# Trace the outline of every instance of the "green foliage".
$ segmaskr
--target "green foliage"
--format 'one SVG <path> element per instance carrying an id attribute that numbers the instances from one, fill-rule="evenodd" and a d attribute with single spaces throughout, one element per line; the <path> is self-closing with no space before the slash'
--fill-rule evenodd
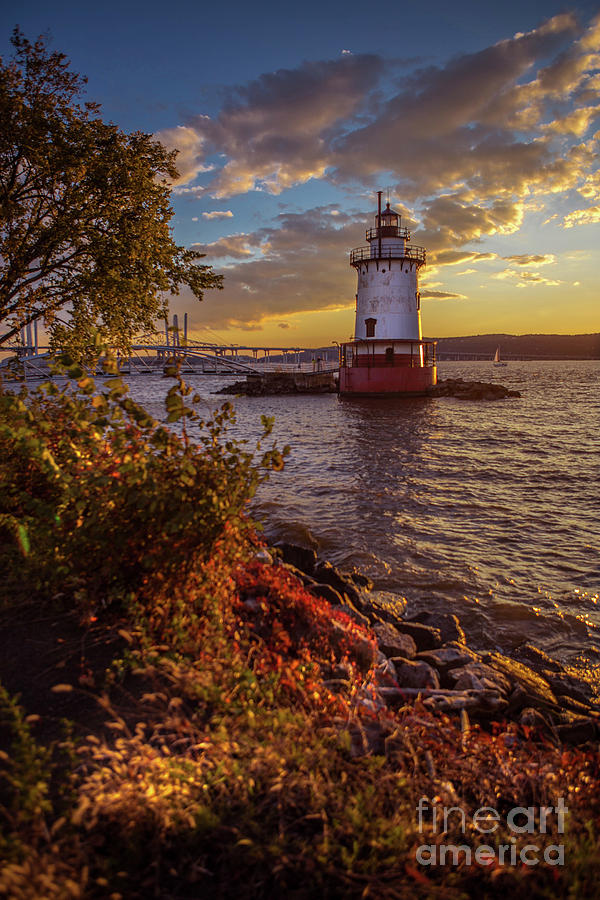
<path id="1" fill-rule="evenodd" d="M 12 40 L 16 58 L 0 65 L 0 319 L 6 327 L 0 344 L 12 339 L 23 325 L 43 317 L 51 332 L 53 344 L 85 359 L 93 330 L 99 328 L 104 339 L 126 351 L 135 332 L 153 328 L 154 319 L 166 316 L 168 292 L 177 293 L 183 284 L 200 300 L 205 289 L 222 287 L 222 277 L 198 262 L 203 255 L 176 245 L 168 228 L 172 213 L 168 180 L 176 177 L 175 155 L 141 131 L 128 134 L 100 119 L 98 104 L 78 102 L 86 80 L 71 71 L 65 55 L 47 50 L 42 39 L 31 43 L 16 28 Z M 71 328 L 55 320 L 57 310 L 69 310 Z"/>
<path id="2" fill-rule="evenodd" d="M 0 480 L 7 486 L 0 497 L 0 587 L 5 597 L 27 596 L 31 591 L 50 596 L 57 593 L 77 598 L 89 608 L 106 604 L 140 590 L 153 573 L 163 580 L 183 579 L 194 566 L 207 559 L 217 540 L 227 532 L 233 543 L 246 527 L 244 508 L 269 469 L 282 467 L 284 457 L 274 448 L 262 453 L 258 462 L 241 444 L 225 439 L 226 430 L 235 415 L 228 402 L 205 423 L 195 410 L 189 387 L 178 377 L 166 398 L 167 422 L 183 424 L 179 434 L 159 423 L 129 397 L 127 386 L 119 379 L 109 379 L 99 388 L 77 363 L 63 357 L 72 381 L 62 388 L 49 381 L 30 394 L 24 387 L 19 393 L 0 392 Z M 193 422 L 194 442 L 190 440 L 188 430 Z"/>
<path id="3" fill-rule="evenodd" d="M 12 829 L 18 830 L 25 826 L 37 825 L 44 814 L 52 811 L 49 799 L 48 768 L 50 753 L 38 746 L 32 736 L 30 727 L 20 706 L 0 683 L 0 729 L 10 736 L 10 753 L 0 752 L 0 795 L 5 801 L 4 806 Z M 6 852 L 10 845 L 10 840 L 5 835 L 0 822 L 0 848 Z"/>

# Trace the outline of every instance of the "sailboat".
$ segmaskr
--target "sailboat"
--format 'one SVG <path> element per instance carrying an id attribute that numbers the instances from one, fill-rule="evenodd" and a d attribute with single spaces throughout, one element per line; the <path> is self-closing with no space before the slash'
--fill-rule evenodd
<path id="1" fill-rule="evenodd" d="M 508 363 L 500 361 L 500 350 L 499 345 L 496 350 L 493 362 L 494 367 L 506 367 Z"/>

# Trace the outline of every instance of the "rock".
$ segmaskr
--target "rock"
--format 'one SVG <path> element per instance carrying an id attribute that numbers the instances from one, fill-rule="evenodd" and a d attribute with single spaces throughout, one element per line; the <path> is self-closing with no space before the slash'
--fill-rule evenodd
<path id="1" fill-rule="evenodd" d="M 227 385 L 214 392 L 216 394 L 239 395 L 245 395 L 247 392 L 247 383 L 244 381 L 237 381 L 232 384 Z"/>
<path id="2" fill-rule="evenodd" d="M 251 396 L 308 393 L 312 394 L 331 393 L 336 392 L 337 387 L 333 372 L 316 372 L 312 373 L 292 372 L 266 372 L 264 373 L 248 373 L 245 382 L 236 382 L 217 391 L 218 394 L 241 394 Z"/>
<path id="3" fill-rule="evenodd" d="M 314 585 L 318 584 L 317 580 L 311 576 L 300 572 L 300 570 L 296 570 L 300 573 L 298 574 L 299 579 L 305 587 L 309 588 Z"/>
<path id="4" fill-rule="evenodd" d="M 397 630 L 412 637 L 419 652 L 436 649 L 440 647 L 442 642 L 439 629 L 426 625 L 415 622 L 409 622 L 405 620 L 401 620 L 396 625 Z"/>
<path id="5" fill-rule="evenodd" d="M 450 396 L 466 400 L 494 400 L 521 396 L 520 392 L 511 390 L 499 384 L 473 381 L 467 381 L 459 379 L 438 379 L 437 385 L 429 390 L 429 396 Z"/>
<path id="6" fill-rule="evenodd" d="M 479 661 L 479 657 L 465 646 L 458 645 L 454 646 L 444 646 L 438 649 L 425 651 L 418 653 L 416 658 L 428 663 L 437 669 L 441 674 L 445 674 L 451 669 L 468 665 L 469 663 Z"/>
<path id="7" fill-rule="evenodd" d="M 348 615 L 352 620 L 366 628 L 370 628 L 370 623 L 368 618 L 358 611 L 352 606 L 344 602 L 340 605 L 334 605 L 333 608 Z M 327 585 L 324 585 L 320 587 L 328 588 L 332 591 L 335 591 Z"/>
<path id="8" fill-rule="evenodd" d="M 356 570 L 354 570 L 348 575 L 357 586 L 364 588 L 368 591 L 372 590 L 374 585 L 372 580 L 367 576 Z"/>
<path id="9" fill-rule="evenodd" d="M 353 677 L 353 670 L 351 665 L 345 661 L 341 663 L 337 663 L 333 668 L 332 673 L 332 677 L 336 679 L 340 679 L 349 680 Z"/>
<path id="10" fill-rule="evenodd" d="M 432 711 L 450 713 L 460 713 L 464 710 L 473 713 L 479 708 L 479 702 L 477 698 L 464 692 L 457 691 L 448 696 L 436 695 L 425 698 L 423 702 L 426 707 Z"/>
<path id="11" fill-rule="evenodd" d="M 342 648 L 345 653 L 349 643 L 352 649 L 351 654 L 362 672 L 366 672 L 372 667 L 376 660 L 377 650 L 375 642 L 367 636 L 363 636 L 356 633 L 356 629 L 348 623 L 342 622 L 337 617 L 332 617 L 331 622 L 331 640 L 334 648 Z"/>
<path id="12" fill-rule="evenodd" d="M 521 725 L 541 731 L 547 731 L 551 729 L 550 721 L 537 709 L 530 707 L 526 707 L 520 712 L 518 721 Z"/>
<path id="13" fill-rule="evenodd" d="M 317 554 L 314 549 L 300 546 L 286 542 L 279 542 L 274 545 L 280 552 L 284 561 L 294 566 L 302 572 L 309 575 L 313 575 L 317 560 Z"/>
<path id="14" fill-rule="evenodd" d="M 377 623 L 371 628 L 376 637 L 379 648 L 387 657 L 401 657 L 404 659 L 411 659 L 415 656 L 417 648 L 413 639 L 408 635 L 400 633 L 394 626 L 387 623 Z"/>
<path id="15" fill-rule="evenodd" d="M 279 565 L 300 581 L 305 587 L 316 584 L 317 584 L 317 580 L 303 572 L 294 565 L 280 561 Z"/>
<path id="16" fill-rule="evenodd" d="M 475 692 L 437 689 L 431 688 L 396 687 L 379 687 L 379 692 L 382 698 L 392 707 L 404 706 L 412 699 L 420 697 L 423 703 L 433 710 L 441 712 L 459 713 L 463 710 L 469 710 L 472 716 L 485 718 L 503 712 L 507 706 L 507 701 L 494 691 L 481 691 Z"/>
<path id="17" fill-rule="evenodd" d="M 569 743 L 576 744 L 585 743 L 589 741 L 595 741 L 598 735 L 598 729 L 596 724 L 592 718 L 577 717 L 567 724 L 560 724 L 555 727 L 557 733 L 561 740 Z"/>
<path id="18" fill-rule="evenodd" d="M 473 673 L 465 671 L 455 682 L 454 685 L 455 690 L 460 691 L 470 690 L 479 691 L 483 691 L 487 689 L 494 689 L 495 683 L 487 679 L 483 680 Z"/>
<path id="19" fill-rule="evenodd" d="M 456 689 L 492 690 L 508 697 L 512 687 L 511 683 L 507 677 L 490 666 L 480 662 L 471 662 L 465 666 L 453 668 L 448 673 L 449 677 L 454 683 Z"/>
<path id="20" fill-rule="evenodd" d="M 440 631 L 441 639 L 444 644 L 454 641 L 464 644 L 466 643 L 466 637 L 458 618 L 455 614 L 424 611 L 422 611 L 411 617 L 408 621 L 424 624 L 436 628 Z"/>
<path id="21" fill-rule="evenodd" d="M 444 692 L 440 691 L 432 694 L 423 701 L 426 706 L 438 712 L 453 713 L 460 713 L 464 710 L 469 712 L 471 716 L 487 718 L 491 715 L 496 715 L 504 710 L 507 706 L 507 701 L 495 691 L 479 691 L 475 692 L 461 691 L 450 691 Z"/>
<path id="22" fill-rule="evenodd" d="M 401 689 L 403 687 L 416 688 L 431 688 L 438 689 L 440 686 L 439 677 L 437 671 L 425 662 L 406 660 L 400 664 L 395 663 L 398 683 Z"/>
<path id="23" fill-rule="evenodd" d="M 339 592 L 330 585 L 328 584 L 315 583 L 307 586 L 307 590 L 314 596 L 322 598 L 328 601 L 335 606 L 341 606 L 343 603 L 343 599 Z"/>
<path id="24" fill-rule="evenodd" d="M 333 566 L 328 562 L 319 562 L 315 567 L 312 573 L 320 583 L 329 584 L 342 595 L 346 594 L 352 602 L 359 604 L 361 603 L 360 593 L 354 585 L 340 573 L 338 569 Z"/>
<path id="25" fill-rule="evenodd" d="M 386 685 L 390 686 L 390 683 L 394 684 L 397 680 L 397 673 L 395 665 L 393 661 L 384 657 L 383 661 L 377 664 L 375 668 L 375 678 L 378 688 L 382 685 Z"/>
<path id="26" fill-rule="evenodd" d="M 377 622 L 387 622 L 395 626 L 403 622 L 407 603 L 406 599 L 390 592 L 378 591 L 365 595 L 361 595 L 361 601 L 360 608 L 370 619 L 373 624 Z"/>
<path id="27" fill-rule="evenodd" d="M 256 559 L 260 562 L 270 565 L 273 563 L 273 558 L 269 552 L 264 548 L 260 548 L 254 555 Z"/>
<path id="28" fill-rule="evenodd" d="M 376 713 L 385 710 L 387 705 L 377 689 L 372 684 L 359 689 L 356 699 L 356 705 L 371 713 Z"/>
<path id="29" fill-rule="evenodd" d="M 557 706 L 556 697 L 545 680 L 539 675 L 527 666 L 515 660 L 497 653 L 486 654 L 482 657 L 483 661 L 499 673 L 514 686 L 515 690 L 511 696 L 511 704 L 519 707 L 528 706 L 547 708 Z"/>
<path id="30" fill-rule="evenodd" d="M 515 658 L 540 673 L 544 670 L 549 671 L 560 672 L 564 671 L 563 666 L 558 662 L 554 660 L 544 651 L 536 647 L 532 644 L 526 643 L 517 648 L 513 654 Z"/>
<path id="31" fill-rule="evenodd" d="M 586 705 L 593 699 L 593 691 L 592 687 L 589 683 L 582 679 L 564 672 L 559 672 L 547 670 L 542 670 L 541 674 L 548 683 L 557 697 L 568 697 Z"/>
<path id="32" fill-rule="evenodd" d="M 596 705 L 593 705 L 589 702 L 581 702 L 569 696 L 564 695 L 557 698 L 561 708 L 581 716 L 593 716 L 597 721 L 600 717 L 600 711 Z"/>

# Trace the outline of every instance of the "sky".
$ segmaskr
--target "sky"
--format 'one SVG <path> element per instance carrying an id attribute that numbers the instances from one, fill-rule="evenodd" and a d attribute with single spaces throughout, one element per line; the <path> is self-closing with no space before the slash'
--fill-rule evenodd
<path id="1" fill-rule="evenodd" d="M 357 273 L 349 266 L 349 250 L 365 243 L 365 229 L 373 225 L 377 189 L 399 210 L 415 244 L 427 248 L 427 265 L 421 272 L 423 332 L 428 337 L 491 333 L 579 333 L 600 331 L 600 3 L 587 0 L 567 5 L 549 0 L 507 0 L 501 4 L 471 0 L 370 6 L 359 2 L 249 3 L 131 2 L 92 4 L 63 0 L 22 0 L 17 9 L 0 11 L 0 54 L 10 56 L 10 33 L 17 24 L 30 40 L 45 33 L 51 48 L 66 53 L 74 70 L 88 76 L 86 99 L 102 103 L 102 116 L 126 131 L 144 130 L 178 152 L 179 179 L 173 184 L 173 231 L 176 242 L 206 253 L 205 261 L 225 276 L 223 291 L 207 292 L 202 304 L 184 292 L 171 300 L 172 312 L 188 312 L 192 336 L 221 343 L 266 347 L 326 346 L 352 336 Z"/>

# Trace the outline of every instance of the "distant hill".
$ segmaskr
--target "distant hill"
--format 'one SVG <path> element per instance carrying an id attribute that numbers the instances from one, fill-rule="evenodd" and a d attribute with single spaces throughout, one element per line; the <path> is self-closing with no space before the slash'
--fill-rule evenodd
<path id="1" fill-rule="evenodd" d="M 460 357 L 467 358 L 492 358 L 498 346 L 503 359 L 518 358 L 547 359 L 600 359 L 600 333 L 572 335 L 552 334 L 530 334 L 526 335 L 494 334 L 439 338 L 437 343 L 438 359 L 448 359 Z"/>
<path id="2" fill-rule="evenodd" d="M 441 338 L 424 338 L 428 340 L 437 340 L 437 354 L 439 359 L 491 359 L 499 346 L 502 359 L 600 359 L 600 333 L 574 335 L 531 334 L 527 335 L 495 334 L 477 335 Z M 285 360 L 290 362 L 296 359 L 303 364 L 319 358 L 328 362 L 337 359 L 337 348 L 331 346 L 297 351 L 291 350 Z M 271 354 L 270 358 L 272 362 L 285 359 L 282 354 Z"/>

